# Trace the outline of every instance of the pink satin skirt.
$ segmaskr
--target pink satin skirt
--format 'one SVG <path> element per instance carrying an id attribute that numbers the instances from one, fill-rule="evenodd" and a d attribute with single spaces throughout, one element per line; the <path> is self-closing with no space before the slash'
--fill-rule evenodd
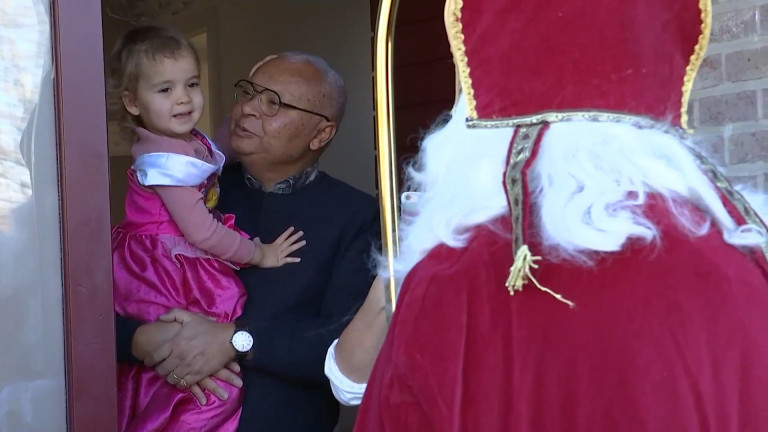
<path id="1" fill-rule="evenodd" d="M 183 237 L 167 234 L 136 233 L 117 226 L 112 233 L 115 310 L 120 314 L 148 322 L 155 321 L 158 316 L 176 307 L 213 317 L 220 322 L 231 322 L 241 314 L 245 296 L 245 291 L 232 266 L 221 260 L 209 256 L 185 241 Z M 141 432 L 234 432 L 237 428 L 241 407 L 242 396 L 240 390 L 223 382 L 218 383 L 231 395 L 227 401 L 221 401 L 211 394 L 206 392 L 208 403 L 201 407 L 189 391 L 181 391 L 170 385 L 152 369 L 139 365 L 121 365 L 118 370 L 118 422 L 120 431 Z"/>

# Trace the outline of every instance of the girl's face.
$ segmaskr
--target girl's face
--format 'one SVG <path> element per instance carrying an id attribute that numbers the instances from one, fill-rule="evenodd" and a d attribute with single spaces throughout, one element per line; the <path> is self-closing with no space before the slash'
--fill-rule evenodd
<path id="1" fill-rule="evenodd" d="M 203 110 L 204 99 L 200 85 L 200 77 L 197 63 L 192 53 L 185 51 L 180 53 L 174 58 L 162 58 L 152 62 L 145 62 L 140 74 L 135 94 L 130 92 L 124 92 L 122 97 L 125 108 L 133 115 L 140 117 L 145 128 L 158 135 L 174 138 L 188 140 L 191 131 L 201 118 Z"/>

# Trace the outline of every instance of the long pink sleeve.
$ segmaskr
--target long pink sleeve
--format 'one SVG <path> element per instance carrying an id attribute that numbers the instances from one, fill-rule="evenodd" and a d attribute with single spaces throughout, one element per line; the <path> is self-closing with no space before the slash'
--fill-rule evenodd
<path id="1" fill-rule="evenodd" d="M 201 249 L 220 258 L 240 264 L 248 263 L 256 250 L 253 242 L 221 224 L 208 210 L 204 203 L 202 194 L 196 188 L 179 186 L 156 186 L 152 187 L 160 197 L 169 213 L 187 241 Z"/>
<path id="2" fill-rule="evenodd" d="M 219 258 L 239 264 L 245 264 L 251 259 L 255 251 L 255 246 L 253 242 L 221 224 L 209 211 L 204 203 L 202 193 L 195 188 L 182 186 L 150 186 L 160 197 L 174 221 L 186 239 L 195 246 Z M 182 140 L 156 135 L 142 128 L 137 128 L 138 141 L 132 146 L 132 155 L 134 159 L 144 154 L 156 152 L 174 153 L 194 157 L 208 162 L 212 160 L 206 147 L 201 143 L 195 140 L 188 142 Z"/>

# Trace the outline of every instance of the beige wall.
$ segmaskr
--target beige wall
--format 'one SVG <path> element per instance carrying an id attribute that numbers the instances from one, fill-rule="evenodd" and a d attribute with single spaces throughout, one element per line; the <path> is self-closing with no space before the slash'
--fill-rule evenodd
<path id="1" fill-rule="evenodd" d="M 110 159 L 110 201 L 111 221 L 113 225 L 119 223 L 124 216 L 124 198 L 127 187 L 126 172 L 131 163 L 129 145 L 123 141 L 117 131 L 116 124 L 110 124 L 108 140 Z M 102 21 L 104 56 L 106 60 L 118 38 L 132 27 L 129 23 L 103 14 Z"/>
<path id="2" fill-rule="evenodd" d="M 208 60 L 207 37 L 207 33 L 203 32 L 191 36 L 190 40 L 200 57 L 200 85 L 204 95 L 210 95 L 209 63 Z M 214 127 L 214 113 L 211 112 L 211 98 L 205 98 L 203 114 L 197 126 L 202 132 L 212 137 L 215 131 Z"/>

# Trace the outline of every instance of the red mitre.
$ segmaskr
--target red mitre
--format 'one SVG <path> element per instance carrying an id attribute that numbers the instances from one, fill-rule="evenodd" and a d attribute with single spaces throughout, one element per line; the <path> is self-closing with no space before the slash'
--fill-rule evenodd
<path id="1" fill-rule="evenodd" d="M 574 117 L 603 120 L 617 120 L 616 114 L 626 114 L 686 128 L 688 99 L 693 81 L 708 42 L 711 15 L 709 0 L 514 0 L 449 0 L 446 12 L 446 24 L 462 86 L 466 93 L 470 120 L 502 122 L 504 126 L 556 121 Z"/>

